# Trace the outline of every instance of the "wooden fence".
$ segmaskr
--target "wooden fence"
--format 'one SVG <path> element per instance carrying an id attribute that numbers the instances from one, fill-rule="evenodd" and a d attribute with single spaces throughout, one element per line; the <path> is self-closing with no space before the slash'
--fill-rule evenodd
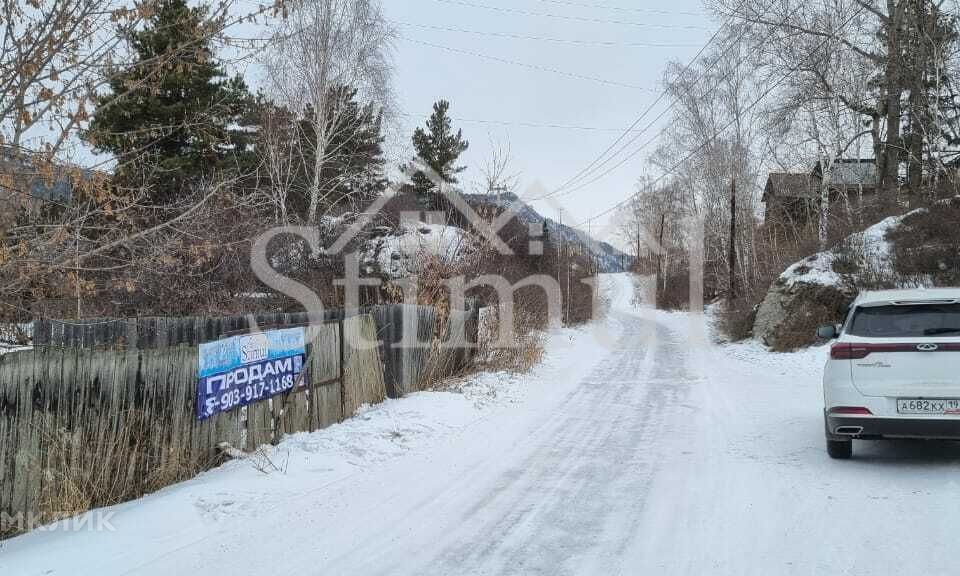
<path id="1" fill-rule="evenodd" d="M 366 314 L 307 328 L 307 364 L 304 385 L 285 396 L 279 396 L 200 421 L 196 420 L 197 346 L 189 345 L 164 348 L 106 350 L 42 347 L 0 356 L 0 516 L 37 518 L 45 522 L 77 512 L 126 500 L 190 477 L 221 462 L 217 446 L 223 442 L 250 450 L 290 433 L 316 430 L 351 417 L 361 404 L 381 402 L 386 392 L 378 346 L 362 346 L 362 342 L 376 341 L 377 329 L 372 316 Z"/>
<path id="2" fill-rule="evenodd" d="M 32 323 L 33 345 L 67 347 L 148 349 L 188 344 L 193 345 L 218 339 L 227 334 L 247 331 L 256 326 L 275 328 L 308 324 L 309 320 L 307 313 L 274 313 L 270 314 L 242 315 L 220 317 L 152 317 L 122 318 L 99 318 L 75 320 L 35 319 Z M 343 320 L 343 311 L 325 311 L 324 321 Z"/>
<path id="3" fill-rule="evenodd" d="M 456 372 L 470 362 L 476 342 L 479 323 L 479 309 L 475 301 L 468 299 L 466 311 L 453 311 L 439 322 L 434 308 L 399 304 L 376 306 L 345 314 L 343 310 L 329 310 L 324 313 L 326 321 L 340 320 L 352 314 L 368 314 L 374 318 L 387 395 L 396 399 L 407 393 L 423 389 L 429 382 Z M 145 317 L 125 319 L 104 318 L 66 321 L 50 319 L 33 320 L 33 345 L 38 346 L 145 349 L 200 343 L 215 340 L 225 335 L 247 331 L 256 326 L 273 328 L 308 324 L 309 319 L 306 313 L 274 313 L 249 316 L 211 317 Z"/>

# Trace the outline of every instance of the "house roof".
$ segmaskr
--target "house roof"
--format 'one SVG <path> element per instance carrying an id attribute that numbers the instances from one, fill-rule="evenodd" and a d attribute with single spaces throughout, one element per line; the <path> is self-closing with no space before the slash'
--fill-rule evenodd
<path id="1" fill-rule="evenodd" d="M 821 166 L 818 161 L 811 173 L 770 173 L 764 190 L 763 199 L 765 203 L 770 197 L 779 198 L 795 198 L 812 199 L 818 196 L 818 184 L 821 178 Z M 874 159 L 835 159 L 830 177 L 830 184 L 831 188 L 864 186 L 870 188 L 875 187 L 877 180 L 877 167 Z"/>
<path id="2" fill-rule="evenodd" d="M 877 167 L 874 159 L 838 159 L 834 161 L 830 176 L 830 186 L 861 186 L 872 187 L 876 185 L 877 179 Z M 815 177 L 819 178 L 822 173 L 818 162 L 814 170 Z"/>
<path id="3" fill-rule="evenodd" d="M 802 173 L 770 173 L 764 190 L 763 201 L 766 202 L 769 197 L 782 198 L 816 198 L 817 194 L 814 186 L 812 177 L 808 174 Z"/>

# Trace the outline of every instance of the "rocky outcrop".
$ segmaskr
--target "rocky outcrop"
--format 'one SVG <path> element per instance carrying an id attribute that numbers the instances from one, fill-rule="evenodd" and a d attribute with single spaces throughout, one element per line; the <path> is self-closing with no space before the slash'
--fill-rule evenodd
<path id="1" fill-rule="evenodd" d="M 897 283 L 890 264 L 890 247 L 886 239 L 887 232 L 896 228 L 904 217 L 890 217 L 861 232 L 849 236 L 833 248 L 813 255 L 792 265 L 780 275 L 770 288 L 757 311 L 753 329 L 754 336 L 776 351 L 788 351 L 814 344 L 816 327 L 823 324 L 838 323 L 842 321 L 850 304 L 861 290 L 894 287 Z"/>
<path id="2" fill-rule="evenodd" d="M 803 282 L 790 284 L 779 280 L 769 290 L 758 310 L 754 324 L 754 335 L 771 348 L 778 351 L 789 351 L 812 344 L 816 327 L 823 324 L 839 322 L 843 318 L 845 311 L 856 295 L 856 290 L 844 283 L 825 285 Z"/>

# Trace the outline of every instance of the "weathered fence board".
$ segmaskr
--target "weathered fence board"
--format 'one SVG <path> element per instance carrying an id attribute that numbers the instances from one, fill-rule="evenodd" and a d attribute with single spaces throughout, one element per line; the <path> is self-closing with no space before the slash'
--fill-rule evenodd
<path id="1" fill-rule="evenodd" d="M 336 323 L 318 326 L 314 325 L 307 327 L 306 336 L 311 348 L 307 364 L 311 377 L 311 388 L 309 392 L 311 401 L 309 406 L 311 429 L 321 429 L 338 422 L 343 418 L 342 411 L 340 367 L 340 350 L 341 340 L 339 327 Z"/>
<path id="2" fill-rule="evenodd" d="M 383 363 L 383 378 L 388 398 L 398 398 L 407 393 L 423 389 L 431 380 L 453 373 L 468 362 L 473 352 L 472 346 L 451 345 L 448 334 L 460 334 L 459 330 L 440 327 L 433 307 L 392 304 L 371 307 L 347 313 L 341 310 L 329 310 L 324 313 L 325 320 L 330 322 L 361 314 L 368 314 L 373 317 L 380 346 L 380 357 Z M 215 340 L 224 335 L 249 330 L 253 326 L 278 327 L 309 324 L 307 313 L 275 313 L 249 316 L 213 317 L 147 317 L 128 319 L 113 319 L 107 318 L 70 321 L 39 319 L 33 322 L 34 344 L 69 347 L 152 348 L 192 344 Z M 449 322 L 467 322 L 467 341 L 476 344 L 478 306 L 475 301 L 468 300 L 466 313 L 455 312 L 450 315 Z"/>
<path id="3" fill-rule="evenodd" d="M 342 322 L 344 343 L 344 377 L 342 389 L 343 397 L 343 418 L 352 417 L 360 406 L 382 402 L 386 396 L 382 367 L 379 360 L 379 348 L 376 327 L 373 318 L 366 314 L 346 319 Z M 370 362 L 371 357 L 377 359 L 376 365 Z"/>

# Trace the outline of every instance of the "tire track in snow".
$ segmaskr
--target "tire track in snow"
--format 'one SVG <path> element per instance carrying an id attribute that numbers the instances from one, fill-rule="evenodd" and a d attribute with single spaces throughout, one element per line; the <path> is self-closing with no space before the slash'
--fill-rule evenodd
<path id="1" fill-rule="evenodd" d="M 549 422 L 524 442 L 525 455 L 505 469 L 489 491 L 475 494 L 473 505 L 463 514 L 461 525 L 445 540 L 417 554 L 414 561 L 402 563 L 408 574 L 547 574 L 614 573 L 620 553 L 632 538 L 658 458 L 656 436 L 665 432 L 664 422 L 677 408 L 691 381 L 684 360 L 686 347 L 672 333 L 658 325 L 652 348 L 646 340 L 648 329 L 637 315 L 617 313 L 617 320 L 626 326 L 616 351 L 594 370 Z"/>

